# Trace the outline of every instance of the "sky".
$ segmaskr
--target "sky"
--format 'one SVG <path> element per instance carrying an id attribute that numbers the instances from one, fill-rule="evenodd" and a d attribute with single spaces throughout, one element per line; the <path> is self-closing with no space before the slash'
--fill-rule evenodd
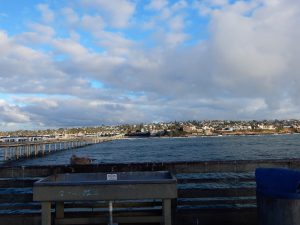
<path id="1" fill-rule="evenodd" d="M 229 120 L 276 119 L 299 119 L 300 105 L 300 28 L 300 0 L 102 0 L 0 0 L 0 130 L 33 129 L 42 129 L 64 127 L 111 125 L 130 123 L 170 121 L 223 119 Z"/>

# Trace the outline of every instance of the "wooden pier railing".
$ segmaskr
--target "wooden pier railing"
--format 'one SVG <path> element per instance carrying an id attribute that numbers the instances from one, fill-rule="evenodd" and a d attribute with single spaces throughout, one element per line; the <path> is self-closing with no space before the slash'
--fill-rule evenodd
<path id="1" fill-rule="evenodd" d="M 90 145 L 122 138 L 121 136 L 114 136 L 110 137 L 86 138 L 71 139 L 67 140 L 62 139 L 47 141 L 23 142 L 17 143 L 19 142 L 11 143 L 0 143 L 0 162 L 13 161 L 26 158 L 38 157 L 57 152 L 58 151 L 66 150 L 83 147 Z"/>
<path id="2" fill-rule="evenodd" d="M 152 163 L 110 164 L 103 164 L 80 166 L 63 165 L 57 166 L 0 167 L 0 224 L 20 225 L 39 224 L 41 217 L 40 212 L 41 208 L 40 204 L 32 201 L 32 189 L 33 183 L 42 177 L 54 174 L 63 173 L 77 173 L 124 171 L 152 171 L 167 170 L 172 172 L 178 178 L 178 199 L 173 204 L 174 217 L 173 224 L 182 225 L 257 225 L 256 202 L 254 172 L 257 167 L 275 167 L 300 169 L 300 159 L 292 159 L 290 160 L 218 161 L 194 162 Z M 114 203 L 115 209 L 114 215 L 125 219 L 129 216 L 135 216 L 140 225 L 143 222 L 152 222 L 147 220 L 151 216 L 160 214 L 161 205 L 160 201 L 147 200 L 143 201 L 119 201 Z M 71 221 L 73 217 L 80 217 L 83 221 L 87 220 L 97 222 L 99 225 L 101 221 L 96 219 L 100 216 L 108 216 L 107 203 L 99 201 L 100 202 L 66 202 L 65 207 L 66 217 L 69 217 Z"/>

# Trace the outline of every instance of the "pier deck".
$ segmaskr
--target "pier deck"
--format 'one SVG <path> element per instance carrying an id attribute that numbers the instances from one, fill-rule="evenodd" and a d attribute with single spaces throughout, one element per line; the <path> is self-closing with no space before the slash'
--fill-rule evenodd
<path id="1" fill-rule="evenodd" d="M 0 167 L 0 224 L 20 225 L 40 224 L 41 220 L 41 205 L 37 202 L 33 202 L 32 187 L 34 182 L 43 177 L 55 174 L 64 173 L 85 173 L 108 172 L 145 171 L 156 171 L 167 170 L 171 172 L 176 176 L 178 183 L 177 189 L 178 195 L 178 200 L 172 203 L 174 221 L 176 225 L 194 225 L 198 224 L 205 225 L 257 225 L 256 201 L 255 190 L 254 172 L 257 167 L 280 167 L 300 169 L 300 159 L 292 159 L 290 160 L 212 161 L 196 162 L 150 163 L 112 164 L 104 164 L 81 166 L 62 165 L 56 166 Z M 128 224 L 135 220 L 140 224 L 152 222 L 150 219 L 160 215 L 162 203 L 160 200 L 144 200 L 142 201 L 117 201 L 114 203 L 115 209 L 114 215 Z M 104 222 L 108 214 L 108 203 L 103 201 L 91 202 L 87 201 L 79 202 L 69 202 L 65 203 L 65 214 L 67 219 L 86 222 L 90 224 Z M 54 205 L 52 205 L 52 216 L 54 216 Z"/>
<path id="2" fill-rule="evenodd" d="M 110 137 L 87 138 L 69 139 L 62 139 L 42 141 L 26 142 L 2 143 L 0 143 L 0 164 L 6 162 L 10 161 L 14 161 L 26 158 L 34 158 L 54 153 L 60 151 L 66 150 L 83 147 L 90 145 L 97 144 L 103 142 L 110 141 L 122 138 L 122 136 L 114 136 Z"/>

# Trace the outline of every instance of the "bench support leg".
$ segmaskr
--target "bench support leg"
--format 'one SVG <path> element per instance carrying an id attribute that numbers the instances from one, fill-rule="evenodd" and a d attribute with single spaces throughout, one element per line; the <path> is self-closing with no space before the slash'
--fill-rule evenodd
<path id="1" fill-rule="evenodd" d="M 64 202 L 56 202 L 56 211 L 55 209 L 56 213 L 56 218 L 59 219 L 63 219 L 64 217 Z"/>
<path id="2" fill-rule="evenodd" d="M 42 207 L 42 225 L 51 225 L 51 202 L 43 202 L 41 203 Z"/>
<path id="3" fill-rule="evenodd" d="M 173 224 L 171 222 L 171 199 L 163 199 L 163 211 L 164 225 L 169 225 Z"/>

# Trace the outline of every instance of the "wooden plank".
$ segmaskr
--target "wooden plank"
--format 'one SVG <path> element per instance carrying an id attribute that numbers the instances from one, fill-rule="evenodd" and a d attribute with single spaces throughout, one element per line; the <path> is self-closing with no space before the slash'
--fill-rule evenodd
<path id="1" fill-rule="evenodd" d="M 47 167 L 48 166 L 42 167 L 18 167 L 6 166 L 4 167 L 0 167 L 0 178 L 21 178 L 28 177 L 32 178 L 45 177 L 56 172 L 54 168 L 56 168 L 51 166 Z"/>
<path id="2" fill-rule="evenodd" d="M 179 189 L 178 192 L 178 198 L 201 198 L 220 197 L 232 197 L 255 196 L 256 192 L 255 188 L 225 188 L 209 189 L 205 189 L 193 188 L 191 189 Z"/>
<path id="3" fill-rule="evenodd" d="M 88 185 L 63 185 L 59 186 L 55 185 L 49 186 L 35 186 L 33 189 L 34 193 L 33 198 L 36 201 L 67 201 L 106 200 L 116 199 L 117 200 L 142 199 L 152 199 L 177 198 L 177 190 L 176 183 L 143 183 L 139 184 L 135 184 L 134 186 L 130 184 L 112 184 L 102 185 L 100 189 L 97 185 L 93 184 L 86 186 Z M 93 194 L 83 194 L 87 191 Z M 60 194 L 64 191 L 64 195 Z"/>
<path id="4" fill-rule="evenodd" d="M 3 210 L 22 210 L 26 209 L 30 210 L 39 209 L 41 208 L 41 204 L 40 203 L 32 202 L 18 203 L 8 202 L 6 203 L 0 203 L 0 211 Z"/>
<path id="5" fill-rule="evenodd" d="M 16 197 L 15 202 L 9 201 L 4 202 L 6 203 L 0 203 L 0 210 L 10 210 L 31 209 L 40 209 L 42 205 L 38 202 L 34 202 L 24 201 L 24 197 L 18 200 L 17 199 Z M 115 202 L 114 204 L 114 208 L 118 209 L 122 209 L 145 208 L 158 207 L 162 205 L 162 203 L 160 202 L 133 202 L 121 203 Z M 94 209 L 98 208 L 99 209 L 107 209 L 107 202 L 98 203 L 92 202 L 68 202 L 64 204 L 65 209 L 71 209 L 80 208 L 82 209 L 87 208 Z"/>
<path id="6" fill-rule="evenodd" d="M 197 201 L 192 201 L 182 200 L 178 199 L 177 204 L 177 205 L 182 206 L 205 206 L 222 205 L 226 205 L 243 204 L 256 204 L 256 199 L 232 199 L 234 200 L 226 199 L 209 200 Z"/>
<path id="7" fill-rule="evenodd" d="M 29 193 L 19 194 L 9 193 L 11 194 L 0 194 L 0 203 L 21 203 L 32 202 L 33 200 L 33 195 Z"/>
<path id="8" fill-rule="evenodd" d="M 201 225 L 258 225 L 257 218 L 257 209 L 255 208 L 231 209 L 227 209 L 223 208 L 221 209 L 204 209 L 192 210 L 190 209 L 178 210 L 176 214 L 176 224 Z"/>
<path id="9" fill-rule="evenodd" d="M 148 202 L 114 202 L 114 208 L 138 208 L 155 207 L 160 206 L 163 204 L 160 202 L 154 201 L 150 201 Z M 107 202 L 66 202 L 65 204 L 65 208 L 107 208 L 108 204 Z"/>
<path id="10" fill-rule="evenodd" d="M 207 209 L 195 210 L 186 209 L 182 210 L 178 210 L 176 214 L 176 224 L 189 224 L 194 225 L 198 224 L 209 225 L 220 225 L 220 224 L 224 225 L 228 224 L 233 225 L 258 225 L 255 223 L 256 217 L 256 209 L 248 208 L 242 209 L 224 209 L 216 210 L 218 209 L 210 210 L 212 209 L 206 210 Z M 0 215 L 1 224 L 20 225 L 18 224 L 29 225 L 40 225 L 40 214 L 30 214 L 26 215 L 22 215 L 10 216 L 11 215 L 2 216 Z M 85 216 L 82 218 L 89 218 L 89 216 Z M 73 213 L 74 216 L 78 213 Z"/>
<path id="11" fill-rule="evenodd" d="M 40 178 L 0 178 L 0 188 L 13 188 L 28 187 L 32 187 L 34 182 L 35 182 Z"/>
<path id="12" fill-rule="evenodd" d="M 7 225 L 41 225 L 41 217 L 40 213 L 36 213 L 34 214 L 30 214 L 12 215 L 0 215 L 0 224 Z"/>
<path id="13" fill-rule="evenodd" d="M 150 209 L 139 209 L 133 208 L 135 209 L 122 209 L 114 210 L 113 212 L 114 216 L 126 217 L 137 216 L 160 216 L 162 212 L 161 213 L 161 209 L 152 208 Z M 65 214 L 65 218 L 74 218 L 83 217 L 102 216 L 108 216 L 108 207 L 106 211 L 66 211 Z"/>
<path id="14" fill-rule="evenodd" d="M 223 172 L 253 172 L 256 168 L 261 167 L 296 167 L 300 168 L 299 161 L 297 160 L 241 160 L 236 160 L 232 161 L 215 161 L 197 162 L 193 162 L 179 163 L 175 164 L 172 168 L 174 173 L 202 173 Z"/>
<path id="15" fill-rule="evenodd" d="M 57 219 L 55 220 L 55 224 L 63 225 L 70 224 L 96 224 L 105 223 L 107 224 L 109 220 L 108 217 L 87 217 L 83 218 L 71 218 Z M 116 216 L 114 217 L 113 218 L 113 222 L 120 223 L 138 223 L 136 224 L 145 223 L 159 223 L 162 221 L 162 217 L 160 216 L 146 216 L 124 217 Z"/>
<path id="16" fill-rule="evenodd" d="M 249 182 L 255 182 L 254 177 L 239 177 L 233 178 L 235 177 L 230 177 L 226 178 L 226 177 L 224 178 L 182 178 L 177 180 L 178 184 L 182 184 L 197 183 L 232 183 Z"/>
<path id="17" fill-rule="evenodd" d="M 254 172 L 257 167 L 277 167 L 296 168 L 300 168 L 300 159 L 293 159 L 289 160 L 243 160 L 221 161 L 210 161 L 188 162 L 179 162 L 157 163 L 153 162 L 149 163 L 134 163 L 112 164 L 90 165 L 81 165 L 75 166 L 67 165 L 61 166 L 23 166 L 14 167 L 8 166 L 0 168 L 0 177 L 42 177 L 57 173 L 84 172 L 90 172 L 131 171 L 146 171 L 169 170 L 175 174 L 180 173 L 200 173 L 223 172 Z"/>
<path id="18" fill-rule="evenodd" d="M 224 199 L 200 200 L 202 201 L 194 200 L 196 201 L 178 199 L 177 205 L 182 206 L 211 206 L 221 204 L 225 205 L 242 204 L 255 204 L 257 199 Z M 5 203 L 0 204 L 0 210 L 22 210 L 26 209 L 31 210 L 36 210 L 41 208 L 40 203 L 28 202 L 23 203 Z M 107 203 L 79 203 L 73 202 L 75 203 L 65 203 L 65 210 L 74 209 L 107 209 Z M 119 210 L 122 209 L 147 208 L 156 207 L 161 206 L 161 203 L 149 202 L 143 203 L 132 203 L 122 204 L 114 203 L 114 208 Z"/>
<path id="19" fill-rule="evenodd" d="M 211 206 L 221 204 L 227 205 L 240 204 L 255 204 L 257 199 L 218 199 L 195 201 L 178 199 L 177 205 L 182 206 Z M 0 204 L 0 210 L 25 210 L 23 209 L 34 210 L 41 209 L 41 203 L 30 202 L 20 203 L 15 203 L 9 202 L 11 203 L 4 203 Z M 80 208 L 81 209 L 107 209 L 107 203 L 96 204 L 90 203 L 77 203 L 65 203 L 65 210 Z M 161 206 L 161 203 L 152 203 L 149 202 L 145 203 L 136 203 L 120 204 L 114 203 L 114 208 L 119 210 L 122 209 L 146 208 L 156 207 Z"/>
<path id="20" fill-rule="evenodd" d="M 195 225 L 199 224 L 204 225 L 257 225 L 257 210 L 252 208 L 244 208 L 242 209 L 213 209 L 215 210 L 207 209 L 194 210 L 188 209 L 183 209 L 177 210 L 176 215 L 176 224 L 189 225 Z M 18 225 L 41 225 L 41 218 L 39 213 L 34 214 L 12 215 L 0 215 L 1 224 Z M 84 218 L 86 218 L 90 216 L 79 215 Z M 75 216 L 76 212 L 71 215 Z M 136 216 L 142 216 L 141 214 Z M 146 219 L 148 217 L 143 217 Z"/>

